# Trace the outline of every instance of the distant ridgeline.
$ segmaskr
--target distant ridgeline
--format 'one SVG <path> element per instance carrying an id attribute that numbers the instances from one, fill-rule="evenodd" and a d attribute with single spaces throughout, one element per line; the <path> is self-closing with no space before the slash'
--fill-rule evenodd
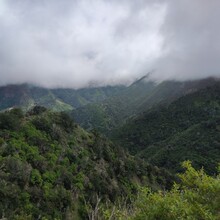
<path id="1" fill-rule="evenodd" d="M 94 128 L 106 135 L 110 135 L 113 129 L 117 128 L 128 121 L 133 117 L 137 116 L 141 113 L 146 111 L 159 105 L 166 105 L 172 102 L 180 97 L 197 91 L 203 88 L 214 85 L 218 82 L 218 79 L 213 78 L 209 78 L 201 80 L 189 81 L 182 82 L 174 81 L 165 81 L 157 84 L 144 78 L 145 79 L 139 80 L 123 90 L 121 92 L 102 101 L 97 103 L 91 103 L 87 105 L 77 108 L 72 111 L 72 114 L 76 122 L 80 124 L 84 128 L 89 130 Z"/>
<path id="2" fill-rule="evenodd" d="M 110 128 L 104 128 L 106 124 L 100 125 L 97 123 L 102 131 L 108 130 L 120 121 L 120 123 L 131 116 L 143 111 L 159 103 L 170 102 L 183 95 L 214 84 L 217 79 L 213 78 L 209 78 L 200 80 L 180 82 L 176 81 L 167 81 L 157 84 L 154 82 L 149 80 L 147 75 L 136 81 L 129 86 L 117 86 L 91 87 L 80 89 L 69 89 L 65 88 L 49 89 L 27 84 L 15 85 L 9 85 L 0 87 L 0 111 L 13 107 L 20 107 L 26 111 L 38 105 L 57 111 L 64 111 L 77 110 L 72 113 L 76 116 L 76 121 L 83 125 L 86 128 L 91 128 L 95 122 L 92 120 L 95 115 L 103 114 L 106 120 L 116 121 L 114 123 L 110 121 Z M 86 122 L 88 118 L 92 121 L 87 126 Z M 92 112 L 90 118 L 86 115 Z M 106 121 L 104 119 L 99 123 Z"/>
<path id="3" fill-rule="evenodd" d="M 32 108 L 36 105 L 44 106 L 55 111 L 69 111 L 87 104 L 93 102 L 101 101 L 108 97 L 117 93 L 124 89 L 124 86 L 109 86 L 97 88 L 89 88 L 74 90 L 76 89 L 47 89 L 39 87 L 26 84 L 20 85 L 11 85 L 0 87 L 0 110 L 5 110 L 12 107 L 20 107 L 26 111 Z"/>

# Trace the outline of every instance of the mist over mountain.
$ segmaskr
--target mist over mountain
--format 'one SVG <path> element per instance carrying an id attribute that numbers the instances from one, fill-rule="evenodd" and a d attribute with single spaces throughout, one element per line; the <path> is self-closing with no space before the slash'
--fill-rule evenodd
<path id="1" fill-rule="evenodd" d="M 220 26 L 220 0 L 186 0 L 182 1 L 170 0 L 119 0 L 0 0 L 0 219 L 32 220 L 133 220 L 220 219 L 220 72 Z"/>
<path id="2" fill-rule="evenodd" d="M 69 111 L 74 109 L 88 104 L 102 101 L 108 97 L 113 96 L 111 95 L 116 95 L 126 87 L 122 86 L 111 86 L 91 88 L 77 89 L 79 90 L 71 89 L 49 89 L 32 85 L 26 84 L 20 84 L 16 85 L 9 85 L 0 87 L 0 110 L 5 110 L 10 108 L 19 107 L 26 111 L 30 110 L 32 108 L 37 105 L 43 106 L 48 108 L 54 111 Z"/>
<path id="3" fill-rule="evenodd" d="M 128 121 L 140 114 L 152 108 L 157 108 L 158 106 L 167 105 L 172 102 L 184 95 L 192 93 L 204 88 L 211 86 L 216 84 L 219 80 L 218 78 L 207 78 L 199 80 L 185 81 L 178 81 L 170 80 L 164 81 L 158 84 L 152 81 L 145 81 L 147 80 L 144 76 L 120 92 L 115 95 L 107 97 L 107 98 L 100 102 L 92 102 L 87 105 L 82 106 L 73 110 L 72 114 L 74 118 L 80 125 L 86 129 L 96 129 L 100 132 L 104 133 L 108 135 L 116 128 L 120 127 Z"/>
<path id="4" fill-rule="evenodd" d="M 0 52 L 0 85 L 23 83 L 32 83 L 46 87 L 57 87 L 80 88 L 85 87 L 92 83 L 103 86 L 109 84 L 128 83 L 154 69 L 154 73 L 151 77 L 157 80 L 175 79 L 182 80 L 200 78 L 220 75 L 219 57 L 220 53 L 219 34 L 219 26 L 218 22 L 220 2 L 218 0 L 206 1 L 196 0 L 192 1 L 188 0 L 180 2 L 164 0 L 148 1 L 139 0 L 135 1 L 76 1 L 65 0 L 61 2 L 57 0 L 50 1 L 0 0 L 0 39 L 1 43 Z"/>

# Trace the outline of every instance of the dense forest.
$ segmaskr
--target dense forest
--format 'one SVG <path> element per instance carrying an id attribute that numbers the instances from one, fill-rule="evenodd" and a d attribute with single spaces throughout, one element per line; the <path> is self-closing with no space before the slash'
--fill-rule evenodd
<path id="1" fill-rule="evenodd" d="M 137 117 L 142 113 L 152 108 L 157 107 L 161 105 L 167 105 L 171 103 L 184 95 L 192 93 L 204 88 L 215 85 L 217 81 L 215 78 L 208 78 L 199 80 L 189 81 L 164 81 L 158 84 L 154 82 L 149 80 L 146 76 L 136 81 L 126 88 L 120 92 L 107 98 L 100 102 L 91 102 L 90 104 L 82 106 L 73 110 L 71 114 L 74 118 L 83 128 L 87 129 L 91 129 L 95 128 L 100 132 L 108 136 L 110 136 L 113 130 L 125 124 L 130 122 L 132 118 Z"/>
<path id="2" fill-rule="evenodd" d="M 183 96 L 170 104 L 153 108 L 133 119 L 123 126 L 113 131 L 112 138 L 126 148 L 133 154 L 137 154 L 151 163 L 160 167 L 164 167 L 175 172 L 181 171 L 180 162 L 187 160 L 191 160 L 196 168 L 200 168 L 203 166 L 209 174 L 213 174 L 220 160 L 220 107 L 220 85 L 218 82 L 217 84 L 187 95 Z"/>
<path id="3" fill-rule="evenodd" d="M 73 107 L 72 99 L 78 92 L 66 89 L 45 90 L 35 87 L 26 86 L 25 93 L 6 94 L 4 90 L 3 104 L 9 94 L 14 102 L 20 94 L 22 99 L 32 91 L 31 97 L 43 101 L 41 93 L 47 97 L 48 91 L 56 101 L 65 103 L 72 107 L 66 109 L 53 107 L 53 102 L 45 101 L 49 108 L 37 105 L 28 105 L 20 103 L 21 108 L 11 106 L 0 113 L 0 218 L 5 219 L 15 219 L 19 220 L 32 219 L 63 219 L 120 220 L 129 219 L 133 220 L 156 219 L 166 220 L 183 219 L 219 219 L 220 207 L 220 178 L 219 174 L 220 156 L 220 86 L 219 81 L 215 79 L 187 82 L 164 82 L 158 85 L 152 82 L 145 82 L 143 78 L 128 87 L 111 87 L 96 89 L 80 90 L 80 97 L 84 97 L 87 101 L 82 101 L 76 110 L 70 111 Z M 74 113 L 81 113 L 83 125 L 87 130 L 78 125 L 74 119 Z"/>
<path id="4" fill-rule="evenodd" d="M 119 147 L 101 136 L 96 132 L 88 133 L 73 122 L 67 114 L 63 113 L 54 113 L 43 108 L 37 106 L 24 115 L 20 109 L 16 109 L 0 114 L 0 216 L 12 219 L 86 219 L 92 211 L 96 204 L 97 197 L 110 204 L 115 203 L 123 198 L 131 199 L 137 192 L 139 185 L 149 185 L 153 190 L 170 188 L 175 178 L 168 171 L 149 165 L 142 160 L 135 158 L 127 153 L 124 149 Z"/>

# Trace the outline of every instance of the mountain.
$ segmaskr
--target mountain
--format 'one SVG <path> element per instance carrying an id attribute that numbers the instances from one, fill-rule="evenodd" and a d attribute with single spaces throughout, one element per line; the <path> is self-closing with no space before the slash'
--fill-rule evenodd
<path id="1" fill-rule="evenodd" d="M 21 110 L 15 108 L 0 114 L 0 214 L 1 218 L 14 219 L 87 219 L 89 214 L 96 206 L 98 202 L 101 198 L 102 204 L 109 203 L 113 205 L 121 199 L 126 200 L 130 199 L 136 194 L 139 185 L 144 185 L 156 189 L 170 188 L 173 181 L 174 177 L 165 170 L 149 165 L 140 158 L 131 156 L 127 151 L 108 140 L 100 136 L 97 132 L 89 133 L 74 123 L 68 115 L 64 113 L 57 113 L 47 110 L 43 107 L 36 106 L 24 115 Z"/>
<path id="2" fill-rule="evenodd" d="M 69 111 L 75 108 L 94 102 L 101 101 L 112 95 L 116 94 L 120 91 L 124 89 L 124 86 L 109 86 L 97 88 L 87 88 L 75 90 L 76 89 L 48 89 L 31 85 L 25 84 L 19 85 L 9 85 L 0 87 L 0 110 L 4 110 L 13 107 L 22 107 L 23 110 L 27 110 L 32 108 L 33 106 L 38 105 L 44 106 L 55 111 Z"/>
<path id="3" fill-rule="evenodd" d="M 34 105 L 38 104 L 52 109 L 56 111 L 70 110 L 73 109 L 72 106 L 69 105 L 56 97 L 55 96 L 49 89 L 40 88 L 40 87 L 31 86 L 27 84 L 24 84 L 20 85 L 10 85 L 2 87 L 0 87 L 0 110 L 4 110 L 13 107 L 21 107 L 25 110 L 31 109 Z"/>
<path id="4" fill-rule="evenodd" d="M 145 81 L 145 78 L 142 79 L 135 82 L 121 92 L 114 96 L 108 98 L 101 102 L 89 104 L 77 109 L 73 110 L 72 115 L 76 122 L 80 124 L 84 128 L 90 130 L 94 128 L 100 132 L 106 134 L 108 134 L 112 129 L 125 122 L 125 120 L 134 114 L 137 106 L 150 94 L 156 85 L 153 81 Z"/>
<path id="5" fill-rule="evenodd" d="M 177 81 L 165 81 L 158 84 L 154 82 L 149 80 L 147 77 L 143 77 L 135 82 L 115 96 L 110 97 L 101 102 L 96 103 L 92 103 L 79 108 L 73 110 L 72 115 L 76 121 L 78 123 L 84 128 L 89 130 L 94 128 L 103 133 L 109 135 L 113 129 L 114 129 L 130 120 L 130 118 L 135 117 L 141 113 L 149 109 L 159 105 L 163 105 L 168 104 L 180 97 L 187 94 L 192 93 L 196 91 L 214 84 L 219 80 L 214 78 L 210 78 L 199 80 L 179 82 Z"/>
<path id="6" fill-rule="evenodd" d="M 87 104 L 92 103 L 100 102 L 111 96 L 116 95 L 125 89 L 127 87 L 120 85 L 122 86 L 110 86 L 100 87 L 88 88 L 84 88 L 76 90 L 72 89 L 53 89 L 51 90 L 54 95 L 61 100 L 66 103 L 70 105 L 74 108 L 78 108 Z"/>
<path id="7" fill-rule="evenodd" d="M 144 101 L 139 107 L 138 105 L 138 112 L 140 113 L 145 111 L 152 107 L 159 105 L 163 105 L 168 104 L 182 96 L 195 92 L 199 90 L 213 85 L 217 82 L 219 81 L 219 78 L 210 77 L 208 78 L 201 79 L 197 80 L 181 81 L 173 81 L 171 80 L 162 82 L 157 85 L 152 92 Z"/>
<path id="8" fill-rule="evenodd" d="M 220 83 L 218 80 L 214 85 L 183 96 L 170 104 L 151 109 L 128 122 L 124 126 L 120 127 L 113 132 L 112 138 L 122 146 L 129 149 L 132 153 L 140 156 L 149 162 L 160 167 L 164 167 L 175 172 L 180 170 L 180 162 L 190 159 L 197 168 L 204 166 L 208 173 L 212 174 L 220 161 Z"/>
<path id="9" fill-rule="evenodd" d="M 219 178 L 216 174 L 216 168 L 220 160 L 220 83 L 218 79 L 211 78 L 202 80 L 182 82 L 168 81 L 159 84 L 149 81 L 146 76 L 127 87 L 99 88 L 91 88 L 81 90 L 47 89 L 26 85 L 1 87 L 1 105 L 4 110 L 0 115 L 0 218 L 5 219 L 144 219 L 175 219 L 179 216 L 195 219 L 216 219 L 219 214 Z M 70 115 L 62 111 L 62 105 L 74 108 L 78 106 L 75 112 L 87 109 L 85 116 L 89 118 L 88 123 L 91 129 L 97 126 L 98 130 L 108 134 L 111 140 L 100 134 L 94 129 L 90 132 L 77 125 Z M 52 110 L 39 106 L 32 107 L 37 102 L 49 106 Z M 183 168 L 179 165 L 183 160 L 187 171 L 183 173 Z M 25 112 L 20 109 L 12 106 L 22 106 Z M 203 169 L 197 172 L 193 167 Z M 176 172 L 182 173 L 177 177 Z M 83 96 L 84 101 L 80 101 Z"/>

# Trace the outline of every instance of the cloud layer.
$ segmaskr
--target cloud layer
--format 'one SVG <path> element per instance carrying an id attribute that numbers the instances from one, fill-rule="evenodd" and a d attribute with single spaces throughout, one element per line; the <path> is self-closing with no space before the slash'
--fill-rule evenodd
<path id="1" fill-rule="evenodd" d="M 220 1 L 214 0 L 209 1 L 207 0 L 189 0 L 179 1 L 171 0 L 167 2 L 167 12 L 164 23 L 160 30 L 163 37 L 163 47 L 162 49 L 163 53 L 160 58 L 156 60 L 155 65 L 158 70 L 155 74 L 158 78 L 171 78 L 184 79 L 199 78 L 209 76 L 220 76 L 220 62 L 218 61 L 220 57 L 220 44 L 219 40 L 220 34 L 220 22 L 219 24 L 220 15 L 219 11 L 220 7 Z"/>
<path id="2" fill-rule="evenodd" d="M 70 87 L 79 88 L 94 82 L 98 84 L 114 84 L 120 82 L 127 82 L 147 73 L 155 68 L 153 77 L 160 80 L 170 78 L 185 79 L 202 77 L 210 75 L 219 75 L 220 64 L 218 60 L 220 53 L 220 44 L 218 40 L 220 33 L 218 21 L 220 4 L 219 0 L 186 0 L 182 1 L 170 0 L 136 0 L 124 0 L 120 1 L 114 0 L 79 0 L 32 0 L 0 0 L 0 7 L 0 84 L 29 82 L 49 87 Z"/>

